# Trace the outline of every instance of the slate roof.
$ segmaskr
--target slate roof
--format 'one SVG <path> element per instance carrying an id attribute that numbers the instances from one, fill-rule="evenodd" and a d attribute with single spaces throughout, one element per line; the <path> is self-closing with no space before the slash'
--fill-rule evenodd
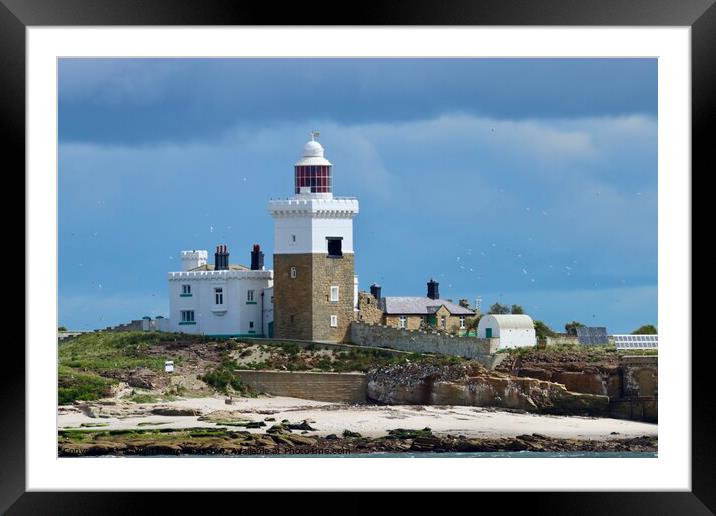
<path id="1" fill-rule="evenodd" d="M 433 299 L 426 297 L 383 297 L 383 304 L 386 314 L 399 314 L 424 315 L 433 314 L 438 310 L 441 305 L 444 305 L 452 315 L 476 315 L 473 311 L 460 306 L 444 299 Z"/>

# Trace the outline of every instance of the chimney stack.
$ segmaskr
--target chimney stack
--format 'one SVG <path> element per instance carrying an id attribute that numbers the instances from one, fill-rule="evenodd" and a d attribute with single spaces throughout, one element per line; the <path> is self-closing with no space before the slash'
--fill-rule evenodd
<path id="1" fill-rule="evenodd" d="M 373 297 L 380 303 L 381 297 L 381 286 L 375 283 L 370 286 L 370 292 Z"/>
<path id="2" fill-rule="evenodd" d="M 216 246 L 215 261 L 214 271 L 223 270 L 229 270 L 229 254 L 226 245 L 222 244 Z"/>
<path id="3" fill-rule="evenodd" d="M 470 309 L 469 302 L 467 299 L 460 299 L 459 302 L 459 306 L 464 307 L 462 308 Z"/>
<path id="4" fill-rule="evenodd" d="M 260 244 L 254 244 L 253 249 L 251 253 L 251 263 L 250 270 L 263 270 L 264 264 L 264 253 L 260 249 Z"/>
<path id="5" fill-rule="evenodd" d="M 427 297 L 434 300 L 435 299 L 439 299 L 439 283 L 434 281 L 431 277 L 431 279 L 427 284 Z"/>

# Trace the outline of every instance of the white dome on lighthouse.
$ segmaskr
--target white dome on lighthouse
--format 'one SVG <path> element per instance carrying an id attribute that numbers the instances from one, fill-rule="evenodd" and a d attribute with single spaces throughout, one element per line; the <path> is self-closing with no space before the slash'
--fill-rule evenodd
<path id="1" fill-rule="evenodd" d="M 324 149 L 320 143 L 314 139 L 320 135 L 316 130 L 311 133 L 311 140 L 306 143 L 303 150 L 303 156 L 299 161 L 295 163 L 295 166 L 330 166 L 331 164 L 324 156 Z"/>
<path id="2" fill-rule="evenodd" d="M 324 157 L 324 149 L 319 142 L 315 141 L 316 140 L 312 140 L 307 142 L 304 148 L 303 157 Z"/>

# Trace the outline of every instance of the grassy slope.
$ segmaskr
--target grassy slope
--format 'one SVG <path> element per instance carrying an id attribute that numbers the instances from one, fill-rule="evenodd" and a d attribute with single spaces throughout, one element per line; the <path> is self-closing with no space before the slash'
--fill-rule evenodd
<path id="1" fill-rule="evenodd" d="M 517 357 L 522 365 L 548 366 L 569 363 L 604 366 L 615 366 L 619 365 L 621 357 L 627 355 L 658 355 L 657 350 L 617 350 L 613 345 L 597 346 L 587 346 L 576 344 L 561 344 L 544 348 L 536 347 L 530 347 L 518 348 L 509 350 L 510 357 L 497 368 L 505 371 Z"/>
<path id="2" fill-rule="evenodd" d="M 251 394 L 233 373 L 237 369 L 336 372 L 366 372 L 374 368 L 403 363 L 426 361 L 444 363 L 456 363 L 466 360 L 458 357 L 425 355 L 416 353 L 410 354 L 398 354 L 387 351 L 372 349 L 359 349 L 353 348 L 328 354 L 322 353 L 320 346 L 301 347 L 294 343 L 265 341 L 257 346 L 264 356 L 261 360 L 248 360 L 239 365 L 231 359 L 228 351 L 224 356 L 221 364 L 207 372 L 202 378 L 207 383 L 221 392 L 227 392 L 230 386 L 236 393 Z M 251 356 L 257 342 L 230 342 L 229 351 L 241 357 Z"/>
<path id="3" fill-rule="evenodd" d="M 58 396 L 60 405 L 67 404 L 75 400 L 89 401 L 108 396 L 111 385 L 118 383 L 116 379 L 104 376 L 116 370 L 144 367 L 157 371 L 163 370 L 164 358 L 149 356 L 146 352 L 159 341 L 159 334 L 153 333 L 129 332 L 124 333 L 96 332 L 82 335 L 70 340 L 58 343 L 59 362 L 58 377 Z"/>
<path id="4" fill-rule="evenodd" d="M 338 351 L 329 355 L 319 354 L 319 346 L 310 346 L 304 349 L 293 343 L 268 343 L 259 346 L 262 351 L 270 353 L 270 357 L 263 360 L 246 362 L 241 366 L 247 369 L 268 370 L 308 371 L 309 370 L 329 372 L 365 372 L 376 367 L 425 359 L 426 355 L 417 353 L 407 354 L 398 354 L 388 351 L 373 349 L 350 348 L 344 351 Z M 242 350 L 242 343 L 237 343 L 237 350 Z"/>
<path id="5" fill-rule="evenodd" d="M 467 359 L 449 356 L 413 354 L 398 354 L 383 350 L 354 348 L 329 352 L 316 345 L 302 347 L 294 343 L 277 341 L 251 341 L 223 340 L 182 334 L 131 332 L 114 333 L 108 332 L 94 332 L 59 343 L 59 379 L 58 392 L 60 404 L 68 404 L 75 400 L 91 401 L 109 395 L 111 386 L 117 383 L 117 373 L 143 367 L 159 372 L 163 370 L 164 360 L 173 360 L 178 367 L 185 359 L 187 367 L 196 362 L 194 353 L 201 352 L 203 362 L 194 366 L 204 382 L 219 392 L 234 392 L 246 395 L 251 395 L 235 375 L 234 370 L 240 368 L 263 370 L 358 372 L 366 372 L 374 368 L 408 362 L 428 362 L 438 364 L 461 363 Z M 503 362 L 505 368 L 518 356 L 523 364 L 558 364 L 562 362 L 579 362 L 587 364 L 617 364 L 620 355 L 638 353 L 618 351 L 612 346 L 599 346 L 559 345 L 546 348 L 520 348 L 510 351 L 512 358 Z M 184 346 L 177 349 L 177 341 Z M 235 361 L 241 356 L 241 365 Z"/>
<path id="6" fill-rule="evenodd" d="M 117 383 L 117 373 L 143 367 L 159 372 L 163 370 L 164 360 L 173 360 L 178 367 L 183 362 L 195 362 L 193 352 L 201 351 L 204 362 L 199 367 L 200 378 L 217 391 L 252 395 L 233 373 L 238 368 L 299 371 L 307 370 L 341 372 L 353 371 L 364 372 L 374 368 L 393 364 L 426 360 L 443 363 L 459 362 L 465 360 L 455 357 L 434 356 L 415 354 L 399 354 L 373 349 L 348 349 L 344 351 L 327 352 L 319 346 L 301 347 L 294 343 L 277 341 L 243 342 L 234 340 L 226 341 L 182 334 L 131 332 L 94 332 L 59 343 L 59 404 L 68 404 L 75 400 L 89 401 L 108 396 L 112 385 Z M 234 360 L 238 355 L 249 356 L 258 349 L 262 358 L 243 360 L 241 366 Z M 178 341 L 187 345 L 179 349 L 170 347 Z M 151 401 L 148 394 L 139 394 L 148 398 L 134 401 Z"/>

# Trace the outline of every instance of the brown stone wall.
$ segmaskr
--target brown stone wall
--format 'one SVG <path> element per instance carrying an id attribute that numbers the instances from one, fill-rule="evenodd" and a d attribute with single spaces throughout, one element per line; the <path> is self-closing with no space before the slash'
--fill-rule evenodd
<path id="1" fill-rule="evenodd" d="M 384 314 L 383 310 L 378 307 L 378 300 L 375 299 L 372 294 L 365 292 L 359 292 L 358 307 L 359 309 L 358 320 L 372 324 L 378 324 L 382 323 Z"/>
<path id="2" fill-rule="evenodd" d="M 610 416 L 619 419 L 625 419 L 658 423 L 658 400 L 655 396 L 651 398 L 632 398 L 610 399 Z"/>
<path id="3" fill-rule="evenodd" d="M 465 317 L 465 328 L 461 330 L 460 327 L 460 316 L 452 316 L 452 315 L 448 317 L 447 322 L 448 331 L 452 333 L 457 333 L 461 331 L 465 331 L 467 329 L 468 321 L 468 316 Z"/>
<path id="4" fill-rule="evenodd" d="M 329 258 L 327 254 L 308 254 L 274 255 L 274 329 L 276 338 L 339 342 L 347 341 L 350 324 L 356 317 L 353 304 L 354 270 L 354 255 L 347 253 L 340 258 Z M 339 302 L 330 302 L 330 286 L 339 286 Z M 338 326 L 334 328 L 330 326 L 330 315 L 338 315 Z M 297 278 L 290 278 L 290 267 L 297 267 Z"/>
<path id="5" fill-rule="evenodd" d="M 421 328 L 422 316 L 416 315 L 406 315 L 406 324 L 405 328 L 412 330 L 417 330 Z M 386 315 L 384 324 L 396 328 L 400 328 L 400 315 Z"/>
<path id="6" fill-rule="evenodd" d="M 313 340 L 312 313 L 312 292 L 313 260 L 311 254 L 297 254 L 287 255 L 275 254 L 273 258 L 274 262 L 274 334 L 276 338 L 282 338 L 306 340 Z M 294 279 L 290 278 L 290 267 L 296 267 L 298 276 Z"/>
<path id="7" fill-rule="evenodd" d="M 375 347 L 384 347 L 403 351 L 419 353 L 434 353 L 461 356 L 480 360 L 485 359 L 482 363 L 487 367 L 494 368 L 508 355 L 504 353 L 497 353 L 499 339 L 480 339 L 473 337 L 460 337 L 447 334 L 443 332 L 400 329 L 386 325 L 376 325 L 355 321 L 351 326 L 351 340 L 354 344 Z"/>
<path id="8" fill-rule="evenodd" d="M 365 403 L 367 398 L 367 382 L 365 374 L 359 373 L 341 373 L 266 371 L 239 370 L 235 372 L 240 380 L 258 392 L 268 393 L 277 396 L 284 396 L 321 401 L 352 403 Z"/>
<path id="9" fill-rule="evenodd" d="M 455 316 L 449 315 L 449 312 L 438 311 L 436 315 L 436 329 L 442 329 L 439 318 L 443 315 L 447 316 L 446 323 L 446 328 L 449 333 L 458 333 L 460 331 L 460 320 L 459 316 Z M 426 329 L 421 327 L 423 316 L 419 315 L 407 315 L 406 324 L 406 328 L 411 330 Z M 399 328 L 399 321 L 400 315 L 385 315 L 383 322 L 383 324 L 397 328 Z M 468 319 L 467 316 L 465 324 L 467 329 Z"/>
<path id="10" fill-rule="evenodd" d="M 312 340 L 336 342 L 348 341 L 350 324 L 355 318 L 353 295 L 354 289 L 354 254 L 346 253 L 341 258 L 332 258 L 325 254 L 313 254 L 312 274 L 313 288 L 312 311 L 313 309 Z M 330 286 L 339 286 L 339 302 L 330 302 Z M 338 327 L 330 327 L 330 315 L 338 315 Z"/>

